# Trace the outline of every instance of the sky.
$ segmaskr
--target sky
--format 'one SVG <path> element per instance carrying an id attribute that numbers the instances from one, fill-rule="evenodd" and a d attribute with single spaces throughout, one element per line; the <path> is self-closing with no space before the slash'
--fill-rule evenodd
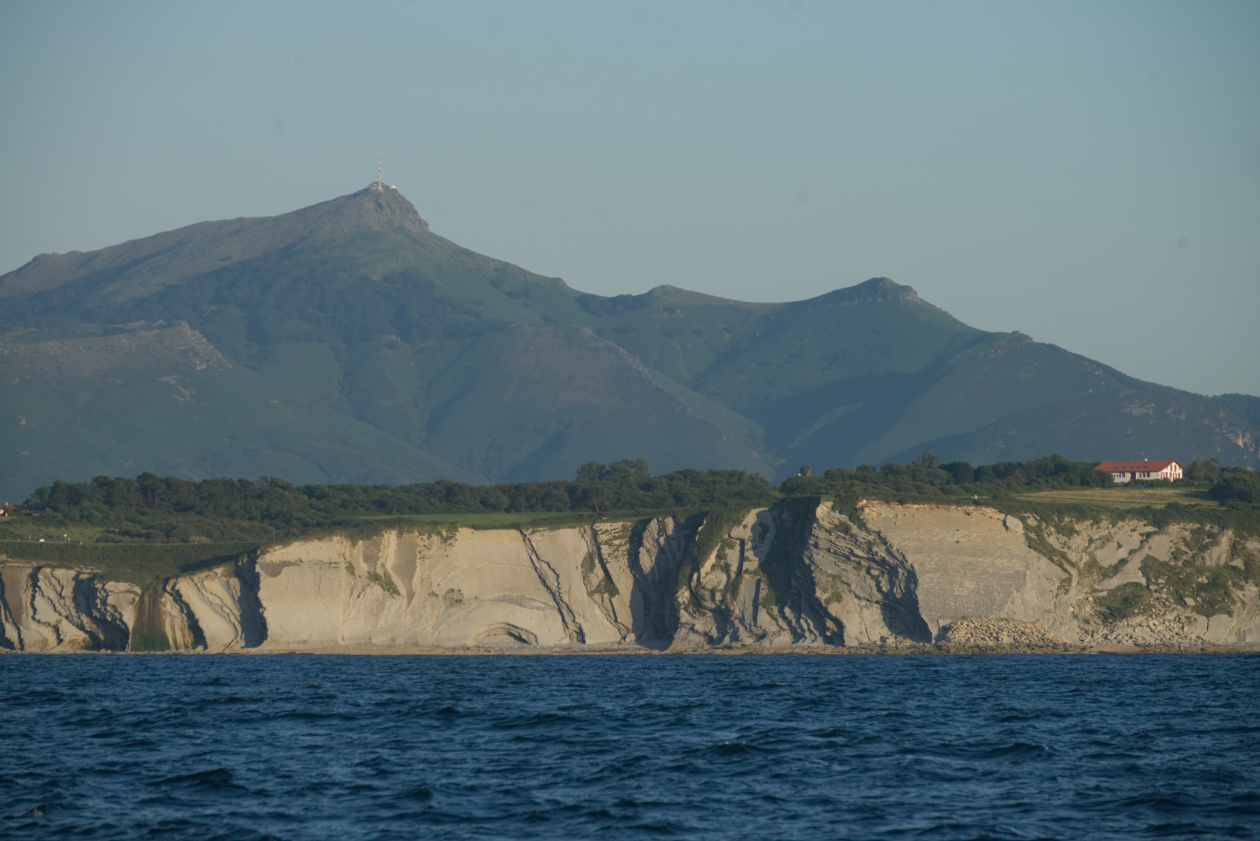
<path id="1" fill-rule="evenodd" d="M 889 276 L 973 327 L 1026 333 L 1148 380 L 1203 394 L 1260 391 L 1260 3 L 1246 2 L 701 2 L 276 2 L 239 3 L 0 3 L 0 273 L 16 269 L 39 253 L 92 250 L 200 221 L 286 212 L 361 189 L 382 171 L 439 234 L 467 247 L 597 294 L 641 293 L 662 283 L 750 302 L 803 300 L 878 276 Z"/>

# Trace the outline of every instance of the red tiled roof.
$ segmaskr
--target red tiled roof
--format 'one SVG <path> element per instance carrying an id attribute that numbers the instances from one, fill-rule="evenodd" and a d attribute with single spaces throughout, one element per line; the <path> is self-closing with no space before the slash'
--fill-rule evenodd
<path id="1" fill-rule="evenodd" d="M 1103 462 L 1094 469 L 1113 473 L 1122 472 L 1159 472 L 1171 465 L 1176 464 L 1180 467 L 1180 463 L 1170 460 L 1161 461 L 1125 461 Z"/>

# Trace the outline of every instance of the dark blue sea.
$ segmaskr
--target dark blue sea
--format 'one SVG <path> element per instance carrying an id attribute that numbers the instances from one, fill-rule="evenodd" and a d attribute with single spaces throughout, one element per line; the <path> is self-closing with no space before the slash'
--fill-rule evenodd
<path id="1" fill-rule="evenodd" d="M 1260 656 L 685 656 L 461 657 L 16 655 L 0 657 L 0 801 L 0 837 L 8 839 L 402 839 L 430 838 L 979 839 L 1260 838 Z"/>

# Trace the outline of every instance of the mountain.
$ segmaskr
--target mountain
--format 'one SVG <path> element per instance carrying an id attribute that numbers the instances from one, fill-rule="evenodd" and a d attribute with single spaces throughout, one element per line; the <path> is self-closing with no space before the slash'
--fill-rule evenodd
<path id="1" fill-rule="evenodd" d="M 51 479 L 151 472 L 188 476 L 271 474 L 302 482 L 492 481 L 568 477 L 584 461 L 645 457 L 656 471 L 727 466 L 782 477 L 806 462 L 821 467 L 904 460 L 929 448 L 944 460 L 991 461 L 1056 451 L 1073 458 L 1215 457 L 1228 464 L 1255 464 L 1260 437 L 1251 397 L 1208 398 L 1136 380 L 1094 361 L 1020 335 L 979 332 L 919 298 L 911 288 L 880 277 L 800 303 L 752 304 L 661 286 L 641 295 L 597 296 L 460 247 L 436 234 L 398 190 L 372 185 L 356 193 L 276 217 L 206 222 L 88 253 L 44 254 L 0 279 L 0 412 L 8 429 L 0 453 L 0 496 L 18 498 Z"/>

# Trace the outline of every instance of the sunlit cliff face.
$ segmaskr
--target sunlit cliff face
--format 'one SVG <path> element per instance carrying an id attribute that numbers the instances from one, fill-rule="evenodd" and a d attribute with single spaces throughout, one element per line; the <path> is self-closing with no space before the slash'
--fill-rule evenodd
<path id="1" fill-rule="evenodd" d="M 1139 520 L 1046 523 L 977 506 L 925 506 L 867 501 L 854 516 L 838 513 L 830 504 L 755 510 L 717 524 L 720 534 L 704 533 L 706 520 L 663 518 L 549 529 L 390 531 L 367 541 L 333 537 L 271 549 L 227 567 L 171 578 L 156 589 L 109 582 L 91 572 L 14 565 L 0 567 L 2 645 L 19 651 L 136 650 L 274 651 L 533 650 L 705 650 L 715 648 L 805 650 L 939 644 L 1055 651 L 1069 645 L 1260 646 L 1260 539 L 1177 524 L 1159 528 Z"/>

